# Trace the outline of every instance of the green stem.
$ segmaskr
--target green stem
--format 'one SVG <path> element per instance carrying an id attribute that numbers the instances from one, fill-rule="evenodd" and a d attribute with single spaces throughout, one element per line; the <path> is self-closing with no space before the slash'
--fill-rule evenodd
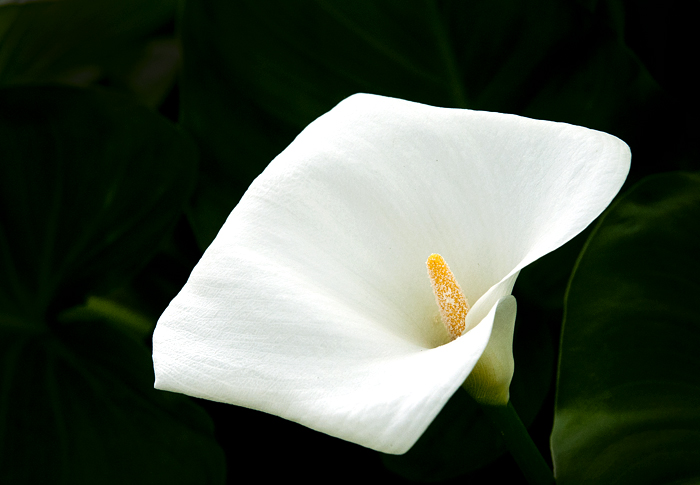
<path id="1" fill-rule="evenodd" d="M 482 405 L 483 410 L 503 437 L 507 447 L 529 483 L 534 485 L 554 483 L 554 478 L 551 470 L 530 437 L 525 426 L 520 419 L 510 401 L 507 405 L 499 406 Z"/>

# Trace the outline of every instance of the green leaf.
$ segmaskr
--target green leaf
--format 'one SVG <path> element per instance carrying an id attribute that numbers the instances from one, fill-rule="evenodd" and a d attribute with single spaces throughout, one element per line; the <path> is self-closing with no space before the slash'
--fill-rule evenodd
<path id="1" fill-rule="evenodd" d="M 121 57 L 133 55 L 132 51 L 142 44 L 146 36 L 173 18 L 176 0 L 62 0 L 58 1 L 44 1 L 0 6 L 0 84 L 60 82 L 83 85 L 102 77 L 115 61 Z"/>
<path id="2" fill-rule="evenodd" d="M 186 136 L 167 120 L 121 96 L 67 87 L 18 87 L 0 89 L 0 275 L 0 310 L 6 321 L 18 317 L 22 324 L 43 322 L 49 309 L 55 313 L 74 304 L 83 303 L 87 294 L 108 290 L 124 282 L 145 264 L 174 225 L 193 186 L 196 157 L 193 145 Z"/>
<path id="3" fill-rule="evenodd" d="M 700 174 L 670 173 L 646 178 L 623 196 L 608 210 L 588 240 L 571 280 L 566 299 L 566 314 L 562 338 L 554 430 L 551 440 L 557 484 L 612 483 L 618 484 L 697 483 L 700 479 L 700 362 L 697 355 L 700 338 L 700 314 L 697 303 L 700 286 L 700 223 Z"/>
<path id="4" fill-rule="evenodd" d="M 215 442 L 212 423 L 206 413 L 185 396 L 154 390 L 150 351 L 141 343 L 128 337 L 122 332 L 96 321 L 59 326 L 55 331 L 36 333 L 4 329 L 0 330 L 0 351 L 3 373 L 0 382 L 0 483 L 83 484 L 223 484 L 225 476 L 223 452 Z"/>
<path id="5" fill-rule="evenodd" d="M 18 87 L 0 89 L 0 333 L 0 483 L 51 483 L 82 484 L 223 483 L 225 476 L 223 452 L 214 440 L 213 426 L 207 415 L 187 397 L 154 390 L 150 350 L 133 335 L 150 331 L 148 319 L 112 300 L 86 296 L 122 286 L 151 258 L 182 213 L 182 208 L 192 188 L 197 154 L 188 138 L 166 119 L 124 97 L 96 91 L 64 87 Z M 60 311 L 84 301 L 86 306 Z"/>
<path id="6" fill-rule="evenodd" d="M 505 444 L 477 403 L 460 388 L 414 446 L 405 455 L 382 455 L 383 463 L 392 471 L 408 479 L 426 482 L 435 482 L 466 474 L 487 465 L 506 452 Z M 518 316 L 514 341 L 515 372 L 511 386 L 511 400 L 524 423 L 528 425 L 533 421 L 547 394 L 552 380 L 554 352 L 552 339 L 546 324 L 541 321 L 524 321 L 528 314 L 520 312 Z"/>

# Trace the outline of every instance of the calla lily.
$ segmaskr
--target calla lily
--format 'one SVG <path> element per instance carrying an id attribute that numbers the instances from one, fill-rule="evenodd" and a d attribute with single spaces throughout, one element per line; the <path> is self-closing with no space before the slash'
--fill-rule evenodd
<path id="1" fill-rule="evenodd" d="M 516 303 L 510 293 L 521 268 L 565 243 L 589 225 L 609 204 L 622 185 L 629 170 L 630 148 L 611 135 L 575 126 L 496 113 L 434 107 L 373 95 L 352 95 L 308 126 L 255 180 L 192 272 L 189 280 L 158 321 L 152 344 L 157 388 L 261 410 L 382 452 L 406 453 L 468 375 L 466 387 L 481 402 L 506 404 L 513 367 L 511 346 Z M 443 256 L 470 305 L 460 336 L 452 340 L 442 324 L 425 263 L 433 252 Z"/>

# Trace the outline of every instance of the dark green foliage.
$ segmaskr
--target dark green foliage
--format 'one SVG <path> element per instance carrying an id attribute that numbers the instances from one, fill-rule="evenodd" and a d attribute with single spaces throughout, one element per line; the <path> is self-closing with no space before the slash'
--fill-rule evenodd
<path id="1" fill-rule="evenodd" d="M 700 316 L 697 297 L 700 286 L 700 259 L 696 256 L 700 242 L 700 175 L 676 173 L 649 177 L 634 187 L 608 211 L 589 239 L 573 274 L 567 296 L 552 447 L 558 484 L 613 483 L 620 484 L 697 483 L 700 479 L 700 363 L 697 350 L 700 340 Z"/>
<path id="2" fill-rule="evenodd" d="M 86 85 L 120 68 L 129 68 L 147 36 L 171 20 L 175 9 L 176 0 L 63 0 L 59 2 L 33 2 L 20 5 L 7 5 L 0 7 L 0 84 L 19 84 L 57 82 L 80 85 Z"/>
<path id="3" fill-rule="evenodd" d="M 86 294 L 111 289 L 123 283 L 148 261 L 179 216 L 192 186 L 195 167 L 195 147 L 172 124 L 126 98 L 99 92 L 62 87 L 16 87 L 0 90 L 0 161 L 0 246 L 3 260 L 0 299 L 4 311 L 37 321 L 46 317 L 50 305 L 59 309 L 83 302 Z"/>
<path id="4" fill-rule="evenodd" d="M 0 385 L 0 480 L 4 483 L 212 483 L 223 482 L 222 453 L 214 441 L 210 419 L 185 397 L 155 391 L 149 348 L 133 336 L 133 330 L 95 319 L 92 314 L 83 322 L 79 313 L 63 311 L 84 302 L 88 295 L 110 291 L 128 282 L 145 265 L 172 229 L 193 186 L 196 159 L 194 146 L 173 124 L 127 98 L 103 92 L 65 87 L 15 87 L 0 90 L 0 266 L 0 353 L 4 365 Z"/>
<path id="5" fill-rule="evenodd" d="M 149 349 L 123 332 L 97 320 L 65 324 L 51 332 L 40 333 L 3 329 L 0 339 L 0 354 L 3 358 L 3 375 L 0 390 L 0 479 L 3 483 L 82 484 L 197 484 L 224 483 L 223 453 L 213 439 L 213 428 L 210 418 L 187 397 L 153 390 L 152 366 Z"/>

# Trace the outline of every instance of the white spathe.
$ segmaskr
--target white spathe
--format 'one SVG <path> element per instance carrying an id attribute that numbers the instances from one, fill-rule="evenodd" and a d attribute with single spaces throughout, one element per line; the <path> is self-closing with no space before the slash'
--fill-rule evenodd
<path id="1" fill-rule="evenodd" d="M 278 415 L 331 435 L 388 453 L 404 453 L 411 447 L 481 358 L 492 334 L 511 338 L 516 307 L 510 292 L 520 269 L 574 237 L 601 213 L 621 187 L 629 170 L 630 152 L 626 144 L 613 136 L 581 127 L 496 113 L 440 108 L 379 96 L 358 94 L 348 98 L 308 126 L 254 181 L 190 276 L 188 282 L 160 318 L 153 337 L 153 356 L 157 388 L 252 408 Z M 467 333 L 451 342 L 441 324 L 425 263 L 432 252 L 444 256 L 472 307 L 466 322 Z M 494 358 L 512 371 L 512 354 L 493 342 Z"/>

